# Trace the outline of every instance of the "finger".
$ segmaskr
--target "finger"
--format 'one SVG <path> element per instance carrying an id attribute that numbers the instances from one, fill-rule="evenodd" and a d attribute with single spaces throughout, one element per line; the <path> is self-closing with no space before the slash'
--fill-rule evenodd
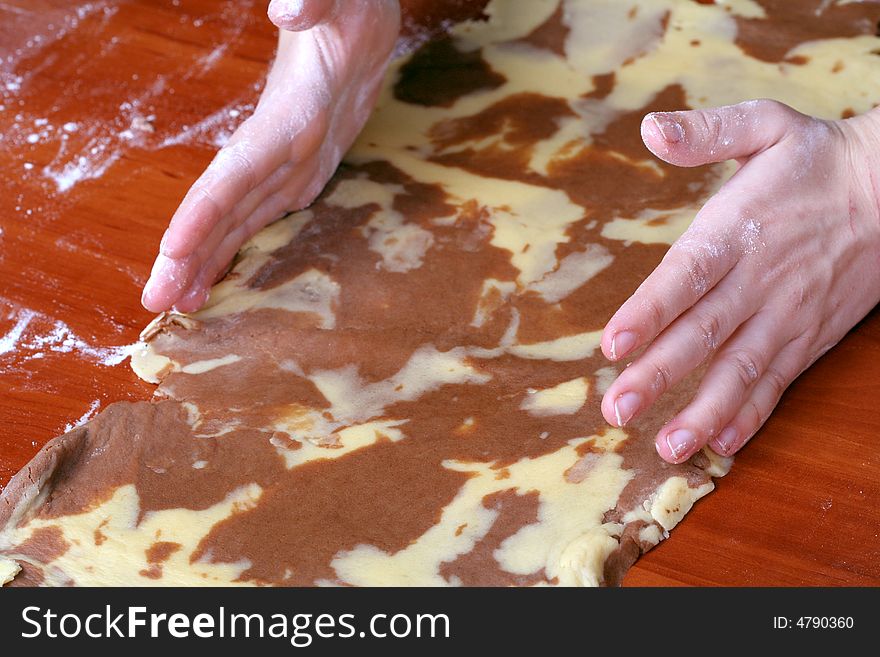
<path id="1" fill-rule="evenodd" d="M 194 279 L 206 261 L 225 237 L 257 209 L 269 197 L 291 184 L 294 166 L 292 162 L 287 162 L 279 167 L 265 180 L 234 206 L 232 211 L 215 222 L 209 232 L 202 238 L 194 251 L 186 256 L 176 259 L 178 273 L 175 281 L 169 281 L 166 277 L 167 267 L 156 269 L 144 289 L 150 288 L 150 293 L 143 296 L 154 305 L 160 303 L 165 305 L 164 310 L 178 303 L 180 298 L 192 287 Z M 302 180 L 314 175 L 315 164 L 311 162 L 298 171 L 294 179 Z"/>
<path id="2" fill-rule="evenodd" d="M 209 297 L 212 286 L 227 270 L 232 259 L 241 247 L 258 229 L 251 230 L 244 225 L 226 237 L 216 250 L 190 288 L 174 305 L 175 310 L 188 313 L 195 312 L 205 304 Z M 283 210 L 276 214 L 273 218 L 279 218 L 285 214 Z"/>
<path id="3" fill-rule="evenodd" d="M 672 463 L 680 463 L 687 459 L 721 431 L 734 418 L 756 383 L 767 371 L 770 365 L 789 339 L 784 327 L 775 316 L 768 313 L 759 313 L 740 328 L 731 340 L 726 343 L 713 360 L 702 380 L 694 400 L 661 430 L 656 439 L 657 450 L 664 459 Z"/>
<path id="4" fill-rule="evenodd" d="M 190 290 L 173 305 L 174 312 L 187 313 L 192 313 L 197 311 L 208 301 L 210 293 L 210 287 L 201 286 L 197 287 L 193 286 Z"/>
<path id="5" fill-rule="evenodd" d="M 268 10 L 268 16 L 271 22 L 281 29 L 292 31 L 302 31 L 310 29 L 330 17 L 335 4 L 335 0 L 271 0 Z"/>
<path id="6" fill-rule="evenodd" d="M 701 218 L 708 210 L 704 208 L 684 235 L 672 246 L 658 266 L 614 315 L 605 327 L 601 342 L 601 348 L 606 357 L 613 361 L 621 359 L 642 345 L 648 343 L 709 291 L 732 269 L 736 261 L 735 254 L 726 241 L 700 228 Z"/>
<path id="7" fill-rule="evenodd" d="M 160 254 L 155 261 L 148 281 L 144 288 L 141 301 L 144 308 L 152 312 L 161 312 L 167 310 L 189 285 L 196 273 L 198 263 L 194 261 L 184 261 L 174 260 Z"/>
<path id="8" fill-rule="evenodd" d="M 208 238 L 191 257 L 198 257 L 199 265 L 199 274 L 213 256 L 216 250 L 228 235 L 246 223 L 251 234 L 277 218 L 275 208 L 283 201 L 282 211 L 287 212 L 300 209 L 313 199 L 326 183 L 327 176 L 322 177 L 318 172 L 319 163 L 313 159 L 300 168 L 282 167 L 279 171 L 279 178 L 272 180 L 268 180 L 263 188 L 264 196 L 243 201 L 230 216 L 229 222 L 224 221 L 225 229 L 211 234 Z M 212 284 L 213 280 L 209 275 L 207 283 Z M 308 196 L 312 188 L 316 190 L 313 195 Z"/>
<path id="9" fill-rule="evenodd" d="M 243 223 L 227 235 L 211 253 L 190 287 L 174 305 L 180 312 L 194 312 L 207 301 L 210 288 L 225 271 L 229 263 L 244 243 L 264 226 L 286 214 L 291 206 L 292 193 L 281 191 L 271 196 Z"/>
<path id="10" fill-rule="evenodd" d="M 755 313 L 758 297 L 743 298 L 735 276 L 729 276 L 658 336 L 643 354 L 621 373 L 605 393 L 601 407 L 603 415 L 611 425 L 623 426 L 641 411 L 646 409 L 661 395 L 680 381 L 710 356 L 745 322 Z"/>
<path id="11" fill-rule="evenodd" d="M 185 312 L 192 312 L 202 306 L 207 299 L 208 291 L 226 267 L 238 248 L 260 229 L 287 212 L 300 209 L 313 199 L 327 181 L 318 179 L 318 162 L 313 157 L 308 163 L 294 172 L 290 171 L 287 179 L 279 179 L 280 184 L 272 184 L 273 191 L 252 208 L 247 216 L 230 225 L 227 232 L 214 232 L 192 257 L 200 262 L 195 273 L 172 304 Z M 238 246 L 230 253 L 220 248 L 223 243 L 231 244 L 238 240 Z M 314 188 L 314 194 L 308 196 Z M 229 235 L 233 235 L 232 239 L 228 240 Z"/>
<path id="12" fill-rule="evenodd" d="M 797 342 L 790 342 L 780 353 L 769 366 L 752 390 L 751 394 L 734 417 L 717 436 L 710 440 L 709 445 L 712 450 L 723 456 L 729 456 L 740 450 L 764 424 L 779 402 L 786 389 L 803 370 L 803 351 Z"/>
<path id="13" fill-rule="evenodd" d="M 170 258 L 179 259 L 190 255 L 214 228 L 219 221 L 231 211 L 236 204 L 280 167 L 289 158 L 289 151 L 283 141 L 261 132 L 246 127 L 246 123 L 239 128 L 234 140 L 220 150 L 204 172 L 194 184 L 173 216 L 160 245 L 160 253 Z"/>
<path id="14" fill-rule="evenodd" d="M 298 170 L 303 169 L 302 164 L 298 167 L 290 162 L 285 162 L 253 190 L 237 203 L 229 213 L 229 220 L 226 233 L 238 226 L 272 195 L 290 184 L 292 180 L 301 175 Z"/>
<path id="15" fill-rule="evenodd" d="M 218 154 L 187 195 L 174 215 L 160 245 L 160 252 L 169 257 L 182 258 L 192 253 L 207 237 L 217 224 L 240 202 L 285 166 L 303 166 L 319 156 L 327 133 L 328 123 L 327 117 L 316 105 L 301 112 L 294 112 L 292 119 L 275 121 L 276 117 L 266 114 L 267 110 L 258 107 L 254 116 L 239 127 L 226 146 Z M 264 93 L 260 103 L 269 95 Z"/>
<path id="16" fill-rule="evenodd" d="M 307 176 L 315 168 L 310 164 L 300 171 L 294 171 L 294 165 L 288 162 L 284 164 L 233 207 L 231 211 L 220 220 L 189 257 L 196 258 L 200 268 L 227 235 L 239 226 L 273 195 L 286 187 L 303 183 L 297 182 Z"/>
<path id="17" fill-rule="evenodd" d="M 746 158 L 767 149 L 782 139 L 794 124 L 806 119 L 804 115 L 777 101 L 762 99 L 712 109 L 669 112 L 657 112 L 646 115 L 641 124 L 641 132 L 644 143 L 657 157 L 672 164 L 689 167 L 735 159 Z"/>

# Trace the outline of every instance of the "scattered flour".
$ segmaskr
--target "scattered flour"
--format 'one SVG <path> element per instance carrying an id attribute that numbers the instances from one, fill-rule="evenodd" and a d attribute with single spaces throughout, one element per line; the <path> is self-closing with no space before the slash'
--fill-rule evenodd
<path id="1" fill-rule="evenodd" d="M 0 337 L 0 355 L 10 352 L 16 349 L 18 343 L 22 335 L 29 324 L 36 314 L 35 312 L 27 309 L 22 309 L 18 314 L 13 316 L 16 320 L 15 325 L 4 336 Z"/>
<path id="2" fill-rule="evenodd" d="M 55 155 L 42 159 L 35 154 L 25 166 L 25 171 L 43 176 L 56 193 L 66 193 L 82 182 L 100 178 L 132 147 L 156 150 L 180 144 L 222 147 L 244 118 L 256 105 L 243 99 L 233 100 L 198 122 L 175 133 L 155 134 L 155 105 L 163 96 L 174 93 L 165 75 L 159 75 L 120 102 L 118 115 L 108 121 L 98 122 L 54 116 L 55 126 L 47 116 L 30 116 L 23 110 L 16 114 L 15 121 L 0 135 L 0 139 L 12 148 L 38 149 L 41 155 L 53 147 L 57 149 Z M 26 24 L 35 26 L 21 42 L 9 44 L 9 55 L 0 58 L 0 99 L 3 111 L 17 103 L 22 106 L 24 101 L 18 98 L 34 76 L 30 70 L 16 70 L 25 58 L 31 59 L 45 48 L 75 31 L 84 20 L 90 20 L 89 30 L 106 31 L 108 22 L 120 9 L 107 0 L 100 0 L 51 10 Z M 181 21 L 196 26 L 206 23 L 203 18 L 220 19 L 221 26 L 209 50 L 184 67 L 182 80 L 202 77 L 217 66 L 240 39 L 245 28 L 240 16 L 254 5 L 254 0 L 223 0 L 210 16 L 196 17 L 181 12 Z M 35 12 L 23 9 L 16 10 L 0 2 L 0 15 L 7 10 L 28 17 Z M 113 45 L 119 40 L 115 37 L 108 41 Z M 140 76 L 133 74 L 131 79 L 138 80 Z"/>
<path id="3" fill-rule="evenodd" d="M 198 59 L 197 63 L 198 71 L 202 73 L 206 72 L 214 67 L 219 62 L 229 49 L 230 42 L 220 43 L 216 48 L 206 55 Z"/>
<path id="4" fill-rule="evenodd" d="M 79 419 L 72 423 L 65 424 L 64 433 L 66 433 L 77 427 L 81 426 L 91 419 L 100 406 L 100 400 L 94 400 L 91 404 L 89 408 Z"/>
<path id="5" fill-rule="evenodd" d="M 27 308 L 18 308 L 7 315 L 6 319 L 15 322 L 4 335 L 0 336 L 0 372 L 4 371 L 8 365 L 25 361 L 43 359 L 47 353 L 75 353 L 99 365 L 110 367 L 120 364 L 134 352 L 136 344 L 104 347 L 91 344 L 73 332 L 67 324 Z"/>
<path id="6" fill-rule="evenodd" d="M 68 325 L 59 320 L 55 320 L 53 328 L 46 334 L 33 336 L 30 341 L 19 345 L 23 349 L 38 352 L 50 351 L 60 353 L 78 352 L 101 365 L 108 366 L 115 366 L 122 362 L 134 351 L 135 345 L 129 345 L 114 347 L 98 347 L 91 345 L 75 334 Z"/>
<path id="7" fill-rule="evenodd" d="M 42 169 L 43 174 L 54 182 L 59 192 L 66 192 L 81 181 L 98 178 L 102 176 L 110 166 L 121 157 L 121 150 L 113 148 L 110 140 L 105 138 L 98 138 L 90 141 L 83 152 L 61 165 L 55 165 L 51 163 Z M 64 151 L 63 146 L 59 155 Z"/>
<path id="8" fill-rule="evenodd" d="M 743 226 L 743 231 L 742 236 L 744 249 L 746 253 L 753 254 L 757 252 L 765 244 L 761 236 L 762 230 L 761 223 L 754 219 L 749 218 Z"/>

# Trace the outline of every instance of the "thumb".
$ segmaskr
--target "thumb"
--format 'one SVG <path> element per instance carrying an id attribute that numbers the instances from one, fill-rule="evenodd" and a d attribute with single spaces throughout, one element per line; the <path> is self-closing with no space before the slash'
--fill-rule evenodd
<path id="1" fill-rule="evenodd" d="M 662 160 L 678 166 L 691 167 L 733 159 L 740 160 L 754 155 L 774 145 L 784 137 L 792 126 L 807 117 L 790 107 L 774 100 L 762 99 L 712 109 L 669 112 L 657 112 L 646 115 L 641 124 L 642 139 L 649 150 Z"/>
<path id="2" fill-rule="evenodd" d="M 289 31 L 304 31 L 310 29 L 328 18 L 334 8 L 335 0 L 271 0 L 268 10 L 268 16 L 271 22 L 281 29 Z"/>

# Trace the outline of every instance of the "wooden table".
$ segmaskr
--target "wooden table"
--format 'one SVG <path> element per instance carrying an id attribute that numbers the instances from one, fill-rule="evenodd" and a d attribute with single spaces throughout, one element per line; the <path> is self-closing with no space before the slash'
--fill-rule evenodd
<path id="1" fill-rule="evenodd" d="M 2 486 L 48 439 L 63 432 L 66 426 L 118 399 L 149 399 L 153 387 L 139 380 L 120 359 L 152 316 L 140 307 L 139 296 L 167 220 L 190 185 L 226 137 L 254 106 L 273 52 L 275 36 L 260 0 L 146 0 L 85 2 L 81 0 L 8 0 L 0 3 L 0 329 L 0 479 Z M 670 539 L 641 559 L 626 578 L 627 585 L 880 585 L 880 314 L 875 311 L 790 388 L 774 415 L 710 497 L 700 502 Z"/>

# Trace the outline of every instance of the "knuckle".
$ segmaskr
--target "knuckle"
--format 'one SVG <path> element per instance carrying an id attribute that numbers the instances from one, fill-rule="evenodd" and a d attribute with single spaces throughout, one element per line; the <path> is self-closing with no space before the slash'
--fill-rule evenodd
<path id="1" fill-rule="evenodd" d="M 790 288 L 785 297 L 784 303 L 788 310 L 792 312 L 798 312 L 804 309 L 812 300 L 815 294 L 813 289 L 809 286 L 801 282 L 797 282 Z"/>
<path id="2" fill-rule="evenodd" d="M 718 111 L 712 110 L 698 110 L 695 114 L 693 118 L 703 136 L 704 141 L 708 144 L 716 144 L 719 142 L 722 130 L 723 122 L 722 116 Z"/>
<path id="3" fill-rule="evenodd" d="M 653 336 L 660 332 L 667 325 L 666 313 L 664 306 L 651 296 L 647 296 L 642 301 L 640 308 L 641 313 L 645 318 L 650 329 L 650 335 Z"/>
<path id="4" fill-rule="evenodd" d="M 811 329 L 808 334 L 803 334 L 791 341 L 787 347 L 788 357 L 788 369 L 798 371 L 793 373 L 792 378 L 811 365 L 819 356 L 819 349 L 817 349 L 817 338 L 813 336 L 813 332 Z"/>
<path id="5" fill-rule="evenodd" d="M 752 353 L 748 350 L 742 348 L 738 348 L 729 352 L 725 358 L 727 364 L 737 376 L 743 388 L 749 388 L 757 380 L 760 373 L 760 360 Z"/>
<path id="6" fill-rule="evenodd" d="M 755 101 L 754 106 L 757 110 L 764 112 L 777 112 L 786 106 L 774 99 L 768 98 L 762 98 Z"/>
<path id="7" fill-rule="evenodd" d="M 737 204 L 735 215 L 741 218 L 753 218 L 766 216 L 773 213 L 768 212 L 767 201 L 756 195 L 754 197 L 743 200 Z"/>
<path id="8" fill-rule="evenodd" d="M 707 400 L 702 403 L 700 412 L 705 417 L 704 424 L 707 435 L 711 437 L 717 434 L 720 429 L 727 424 L 728 417 L 724 411 L 723 402 L 716 400 Z"/>
<path id="9" fill-rule="evenodd" d="M 787 105 L 777 100 L 769 98 L 763 98 L 756 101 L 754 106 L 757 111 L 763 114 L 780 118 L 790 118 L 794 113 L 792 109 Z"/>
<path id="10" fill-rule="evenodd" d="M 198 192 L 201 202 L 207 209 L 207 221 L 212 222 L 219 221 L 223 215 L 222 207 L 220 202 L 210 185 L 204 185 Z"/>
<path id="11" fill-rule="evenodd" d="M 317 156 L 321 149 L 331 128 L 331 120 L 328 112 L 320 111 L 309 119 L 305 126 L 291 126 L 291 131 L 297 135 L 290 145 L 290 158 L 296 161 L 302 161 Z"/>
<path id="12" fill-rule="evenodd" d="M 765 375 L 774 400 L 777 400 L 781 397 L 788 385 L 788 378 L 774 366 L 772 366 L 767 368 Z"/>
<path id="13" fill-rule="evenodd" d="M 722 328 L 719 316 L 714 312 L 708 312 L 700 317 L 696 326 L 696 342 L 702 350 L 708 353 L 712 353 L 717 349 L 719 338 Z"/>
<path id="14" fill-rule="evenodd" d="M 671 370 L 668 364 L 661 360 L 654 360 L 649 367 L 649 371 L 652 372 L 650 386 L 651 392 L 657 397 L 670 389 L 674 382 Z"/>
<path id="15" fill-rule="evenodd" d="M 712 279 L 712 268 L 708 258 L 701 254 L 697 254 L 683 248 L 679 250 L 679 259 L 678 263 L 684 279 L 684 284 L 688 286 L 698 296 L 702 296 L 709 289 Z"/>
<path id="16" fill-rule="evenodd" d="M 812 353 L 819 336 L 819 329 L 813 326 L 808 326 L 803 330 L 799 336 L 792 341 L 792 347 L 799 358 L 800 359 L 808 358 Z"/>
<path id="17" fill-rule="evenodd" d="M 754 399 L 750 399 L 744 406 L 740 414 L 745 420 L 744 424 L 745 428 L 744 434 L 749 435 L 755 432 L 763 423 L 763 413 Z"/>
<path id="18" fill-rule="evenodd" d="M 741 201 L 734 206 L 733 214 L 736 218 L 736 224 L 739 232 L 740 240 L 745 248 L 755 250 L 762 245 L 769 222 L 765 220 L 774 215 L 769 201 L 761 196 L 755 195 L 754 197 Z"/>
<path id="19" fill-rule="evenodd" d="M 241 174 L 245 179 L 248 189 L 253 189 L 256 183 L 256 176 L 253 163 L 247 155 L 238 151 L 234 151 L 234 160 Z"/>

